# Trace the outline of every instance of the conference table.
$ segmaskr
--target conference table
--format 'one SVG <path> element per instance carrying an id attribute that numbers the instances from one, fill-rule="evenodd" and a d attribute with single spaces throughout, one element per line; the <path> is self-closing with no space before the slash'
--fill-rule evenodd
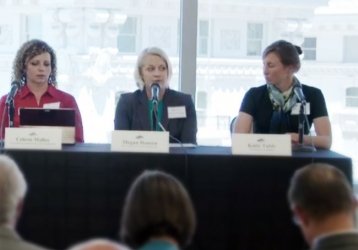
<path id="1" fill-rule="evenodd" d="M 352 183 L 352 162 L 350 158 L 332 151 L 322 150 L 312 153 L 296 152 L 291 156 L 255 156 L 231 155 L 231 147 L 200 146 L 189 148 L 172 147 L 169 153 L 133 153 L 111 152 L 109 144 L 78 144 L 65 146 L 60 151 L 40 150 L 3 150 L 3 153 L 10 155 L 16 160 L 24 174 L 29 186 L 23 213 L 18 224 L 18 231 L 26 239 L 53 249 L 65 249 L 76 242 L 95 237 L 103 237 L 118 240 L 121 213 L 126 193 L 135 177 L 146 169 L 159 169 L 175 176 L 184 183 L 192 199 L 197 215 L 197 230 L 189 249 L 204 250 L 216 249 L 229 250 L 299 250 L 307 248 L 298 228 L 292 221 L 292 216 L 288 206 L 286 194 L 290 179 L 294 171 L 306 164 L 314 162 L 322 162 L 329 163 L 342 170 Z"/>

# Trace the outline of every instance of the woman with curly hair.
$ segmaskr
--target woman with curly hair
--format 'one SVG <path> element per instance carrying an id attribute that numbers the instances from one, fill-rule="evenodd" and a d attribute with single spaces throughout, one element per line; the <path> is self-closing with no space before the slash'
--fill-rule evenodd
<path id="1" fill-rule="evenodd" d="M 83 129 L 81 115 L 77 104 L 75 98 L 71 95 L 56 88 L 57 83 L 56 78 L 57 69 L 55 52 L 48 44 L 40 40 L 34 39 L 24 43 L 18 51 L 14 60 L 12 78 L 13 82 L 19 83 L 19 89 L 14 97 L 14 115 L 13 126 L 17 128 L 20 124 L 19 113 L 19 108 L 37 108 L 50 107 L 48 106 L 59 108 L 71 108 L 75 110 L 75 142 L 83 142 Z M 3 127 L 9 125 L 8 111 L 6 107 L 7 94 L 0 99 L 0 116 L 2 119 Z M 3 129 L 2 134 L 2 138 L 4 138 L 4 128 Z"/>

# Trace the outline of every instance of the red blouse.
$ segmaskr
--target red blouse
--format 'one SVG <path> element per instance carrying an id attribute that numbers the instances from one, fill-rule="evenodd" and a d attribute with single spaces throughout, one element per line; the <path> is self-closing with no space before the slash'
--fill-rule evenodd
<path id="1" fill-rule="evenodd" d="M 71 108 L 75 109 L 75 117 L 76 121 L 75 128 L 75 138 L 76 142 L 84 142 L 82 121 L 80 112 L 77 104 L 75 98 L 71 95 L 58 89 L 51 85 L 49 85 L 47 90 L 41 97 L 39 105 L 37 104 L 35 96 L 26 85 L 23 85 L 16 94 L 14 98 L 15 113 L 14 116 L 14 127 L 19 127 L 19 108 L 29 107 L 40 108 L 44 106 L 45 104 L 58 103 L 60 108 Z M 2 138 L 4 138 L 5 129 L 9 124 L 8 110 L 5 104 L 7 94 L 0 99 L 0 118 L 3 125 Z"/>

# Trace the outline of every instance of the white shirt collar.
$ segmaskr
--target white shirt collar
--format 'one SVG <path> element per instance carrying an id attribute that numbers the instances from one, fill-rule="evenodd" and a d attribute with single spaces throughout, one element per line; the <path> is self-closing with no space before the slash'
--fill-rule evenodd
<path id="1" fill-rule="evenodd" d="M 319 241 L 328 237 L 337 235 L 346 234 L 357 234 L 358 236 L 358 229 L 352 229 L 350 230 L 342 230 L 330 232 L 331 233 L 322 234 L 318 236 L 313 240 L 313 245 L 312 243 L 313 248 Z"/>

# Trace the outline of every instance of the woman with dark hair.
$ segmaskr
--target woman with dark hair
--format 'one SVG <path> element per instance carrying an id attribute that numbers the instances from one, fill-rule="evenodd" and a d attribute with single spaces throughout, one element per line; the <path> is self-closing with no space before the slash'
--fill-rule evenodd
<path id="1" fill-rule="evenodd" d="M 75 98 L 71 95 L 56 88 L 57 84 L 56 77 L 57 72 L 56 57 L 54 50 L 46 43 L 40 40 L 34 39 L 24 43 L 18 51 L 13 64 L 12 80 L 20 83 L 19 89 L 14 98 L 14 105 L 15 109 L 14 116 L 14 127 L 18 127 L 20 124 L 18 109 L 26 107 L 35 108 L 49 107 L 56 108 L 71 108 L 75 110 L 75 138 L 76 142 L 83 142 L 83 129 L 81 115 L 77 104 Z M 2 119 L 3 124 L 8 125 L 8 111 L 5 103 L 7 98 L 7 94 L 0 99 L 0 116 Z M 2 132 L 4 138 L 4 129 Z"/>
<path id="2" fill-rule="evenodd" d="M 299 142 L 298 128 L 299 124 L 298 111 L 302 101 L 294 92 L 294 88 L 302 89 L 302 92 L 305 97 L 306 105 L 307 122 L 305 122 L 304 129 L 303 144 L 328 149 L 331 147 L 332 140 L 331 127 L 324 97 L 321 91 L 317 88 L 301 84 L 295 75 L 299 70 L 301 65 L 299 56 L 302 52 L 301 48 L 283 40 L 280 40 L 273 43 L 266 48 L 263 53 L 263 72 L 266 80 L 266 84 L 259 87 L 251 88 L 245 95 L 241 105 L 239 114 L 236 120 L 234 131 L 236 133 L 256 133 L 271 134 L 290 133 L 293 145 Z M 313 123 L 316 135 L 310 135 L 309 132 Z"/>
<path id="3" fill-rule="evenodd" d="M 158 171 L 145 171 L 136 179 L 130 188 L 126 198 L 121 221 L 121 230 L 120 234 L 123 241 L 131 247 L 135 249 L 146 250 L 177 250 L 185 247 L 190 243 L 194 233 L 196 225 L 195 213 L 189 196 L 183 185 L 174 177 L 168 174 Z"/>

